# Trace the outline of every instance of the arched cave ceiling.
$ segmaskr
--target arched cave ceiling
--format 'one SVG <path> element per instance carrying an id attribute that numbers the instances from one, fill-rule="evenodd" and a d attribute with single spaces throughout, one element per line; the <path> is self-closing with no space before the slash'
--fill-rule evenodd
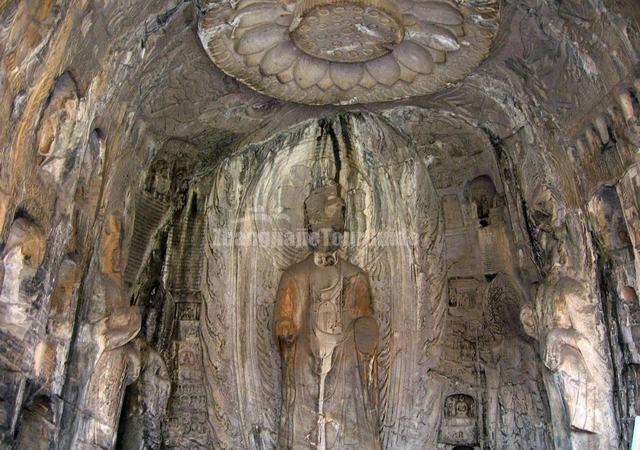
<path id="1" fill-rule="evenodd" d="M 137 386 L 157 388 L 144 394 L 158 400 L 156 423 L 166 421 L 188 449 L 193 434 L 203 438 L 201 448 L 211 448 L 206 417 L 221 421 L 215 428 L 216 448 L 273 448 L 277 414 L 264 414 L 254 395 L 277 404 L 276 345 L 256 345 L 274 334 L 269 322 L 280 272 L 309 249 L 303 242 L 300 248 L 245 253 L 234 267 L 235 248 L 219 248 L 207 241 L 220 231 L 259 232 L 282 226 L 275 210 L 296 219 L 285 223 L 287 229 L 302 229 L 303 201 L 322 176 L 347 186 L 346 207 L 354 231 L 405 230 L 419 237 L 382 257 L 366 245 L 349 256 L 372 274 L 387 338 L 409 343 L 417 351 L 397 351 L 408 363 L 389 384 L 400 397 L 385 401 L 390 409 L 401 406 L 384 425 L 385 448 L 435 448 L 441 423 L 437 404 L 469 410 L 480 398 L 471 396 L 474 384 L 500 397 L 500 408 L 510 424 L 502 426 L 494 413 L 487 432 L 503 442 L 494 448 L 623 448 L 638 410 L 640 315 L 637 304 L 639 177 L 640 9 L 637 0 L 502 0 L 499 26 L 488 56 L 464 78 L 430 94 L 377 103 L 315 106 L 275 99 L 257 92 L 219 69 L 200 43 L 198 21 L 229 4 L 198 0 L 0 0 L 0 359 L 12 359 L 9 378 L 0 384 L 0 435 L 6 429 L 18 439 L 56 442 L 57 449 L 100 438 L 104 449 L 129 439 L 125 422 L 120 433 L 120 412 L 140 409 L 124 393 L 127 364 L 141 354 L 159 380 Z M 200 378 L 180 386 L 190 404 L 175 403 L 184 410 L 166 411 L 170 371 L 189 365 Z M 486 336 L 485 365 L 491 385 L 472 382 L 462 389 L 456 377 L 472 376 L 477 360 L 467 344 Z M 253 381 L 268 380 L 271 391 L 253 383 L 251 389 L 236 389 L 242 377 L 224 376 L 231 365 L 256 375 Z M 223 364 L 218 359 L 242 347 L 236 341 L 248 334 L 265 361 L 238 353 Z M 252 420 L 229 425 L 243 401 Z M 202 358 L 199 326 L 212 322 Z M 570 389 L 574 381 L 589 384 L 589 398 Z M 482 8 L 495 0 L 446 0 Z M 501 408 L 522 394 L 528 396 L 525 407 Z M 489 326 L 466 327 L 466 319 L 489 319 Z M 203 393 L 203 380 L 229 399 Z M 201 304 L 212 306 L 215 313 L 200 319 Z M 229 307 L 245 328 L 238 328 L 232 315 L 216 314 Z M 241 286 L 235 295 L 227 295 L 226 286 Z M 106 428 L 100 432 L 91 422 L 97 417 Z M 585 412 L 575 408 L 578 400 L 590 407 Z M 542 376 L 549 394 L 538 389 Z M 244 305 L 258 305 L 245 316 Z M 520 431 L 520 418 L 530 416 Z"/>
<path id="2" fill-rule="evenodd" d="M 23 90 L 40 89 L 39 97 L 45 96 L 56 77 L 67 69 L 77 82 L 80 94 L 96 98 L 96 123 L 106 128 L 136 125 L 159 143 L 173 138 L 191 144 L 209 156 L 217 155 L 240 142 L 260 139 L 305 119 L 340 110 L 366 110 L 378 112 L 409 106 L 429 109 L 433 113 L 460 120 L 504 138 L 516 134 L 529 134 L 529 144 L 537 132 L 554 136 L 560 145 L 569 144 L 589 118 L 588 112 L 596 110 L 625 83 L 633 83 L 639 43 L 637 19 L 638 13 L 633 1 L 615 2 L 543 1 L 505 1 L 502 6 L 499 31 L 489 57 L 465 79 L 434 95 L 416 97 L 393 102 L 348 106 L 308 106 L 273 99 L 258 93 L 221 72 L 208 58 L 195 32 L 198 8 L 205 9 L 196 2 L 173 1 L 99 2 L 9 2 L 3 12 L 3 53 L 14 55 L 14 66 L 5 68 L 3 108 L 7 112 L 22 98 L 32 98 Z M 17 22 L 31 28 L 26 43 L 16 31 Z"/>

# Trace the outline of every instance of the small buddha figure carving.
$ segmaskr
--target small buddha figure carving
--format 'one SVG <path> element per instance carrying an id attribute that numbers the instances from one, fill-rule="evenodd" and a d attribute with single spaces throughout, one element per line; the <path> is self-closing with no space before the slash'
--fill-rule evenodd
<path id="1" fill-rule="evenodd" d="M 373 314 L 368 276 L 362 269 L 342 259 L 338 254 L 343 233 L 345 204 L 339 194 L 338 187 L 332 184 L 313 191 L 304 203 L 308 242 L 313 253 L 302 261 L 286 269 L 281 278 L 277 296 L 275 316 L 276 331 L 283 363 L 283 400 L 278 449 L 300 449 L 309 448 L 322 450 L 350 448 L 380 449 L 377 419 L 376 355 L 378 342 L 378 326 Z"/>

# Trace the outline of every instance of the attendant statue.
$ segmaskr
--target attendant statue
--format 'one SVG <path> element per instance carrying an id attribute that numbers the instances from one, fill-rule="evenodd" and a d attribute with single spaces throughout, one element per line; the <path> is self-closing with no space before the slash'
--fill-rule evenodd
<path id="1" fill-rule="evenodd" d="M 380 449 L 377 415 L 376 351 L 378 343 L 378 326 L 373 314 L 368 276 L 362 269 L 340 258 L 338 254 L 344 230 L 345 205 L 335 184 L 315 189 L 304 203 L 308 242 L 312 252 L 310 256 L 285 270 L 279 283 L 275 315 L 275 324 L 283 365 L 283 401 L 278 449 Z"/>

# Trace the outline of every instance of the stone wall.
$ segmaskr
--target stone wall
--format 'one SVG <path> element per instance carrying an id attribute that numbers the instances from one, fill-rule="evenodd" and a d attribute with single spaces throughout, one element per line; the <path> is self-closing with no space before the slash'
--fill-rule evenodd
<path id="1" fill-rule="evenodd" d="M 197 22 L 220 6 L 217 2 L 170 0 L 102 1 L 0 0 L 0 305 L 0 446 L 20 448 L 274 448 L 280 412 L 280 365 L 272 320 L 276 283 L 283 269 L 309 252 L 302 240 L 278 240 L 285 233 L 302 231 L 302 203 L 310 188 L 328 178 L 344 188 L 349 236 L 343 255 L 369 272 L 381 340 L 379 356 L 380 430 L 383 448 L 601 449 L 628 448 L 638 403 L 640 251 L 639 87 L 640 11 L 635 1 L 502 1 L 492 29 L 497 33 L 487 59 L 464 79 L 426 96 L 409 96 L 403 101 L 344 106 L 312 106 L 268 98 L 221 72 L 209 59 L 197 34 Z"/>

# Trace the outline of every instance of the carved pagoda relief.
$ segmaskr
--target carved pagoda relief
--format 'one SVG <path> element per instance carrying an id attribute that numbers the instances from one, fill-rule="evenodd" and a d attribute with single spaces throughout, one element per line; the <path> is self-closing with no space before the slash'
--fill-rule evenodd
<path id="1" fill-rule="evenodd" d="M 260 1 L 243 0 L 208 5 L 199 23 L 199 35 L 205 49 L 215 64 L 228 74 L 256 90 L 277 98 L 308 104 L 347 104 L 385 101 L 432 93 L 465 76 L 487 56 L 498 26 L 499 4 L 498 0 L 485 2 L 480 7 L 474 2 L 403 0 L 304 0 L 290 2 L 275 0 Z"/>

